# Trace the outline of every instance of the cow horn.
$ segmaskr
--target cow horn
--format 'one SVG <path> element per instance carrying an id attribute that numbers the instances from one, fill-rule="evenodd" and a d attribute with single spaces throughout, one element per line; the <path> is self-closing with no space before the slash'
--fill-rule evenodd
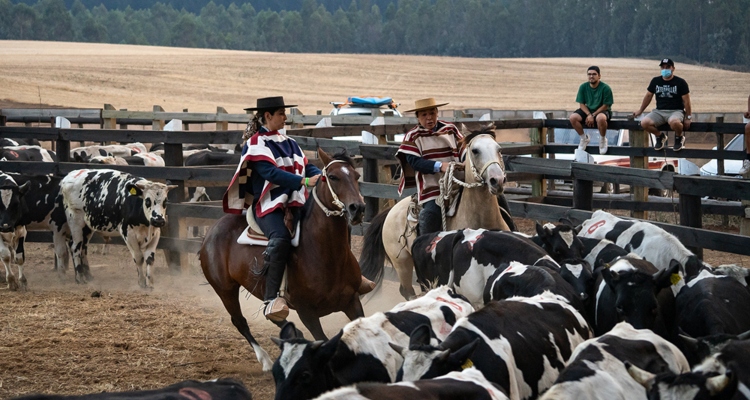
<path id="1" fill-rule="evenodd" d="M 686 334 L 682 333 L 680 333 L 679 336 L 683 341 L 696 347 L 699 342 L 698 340 Z"/>
<path id="2" fill-rule="evenodd" d="M 723 391 L 731 381 L 731 376 L 732 372 L 728 369 L 725 374 L 718 375 L 713 377 L 707 378 L 706 382 L 706 386 L 712 396 L 715 396 Z"/>
<path id="3" fill-rule="evenodd" d="M 442 362 L 447 360 L 447 359 L 450 355 L 450 349 L 446 349 L 438 354 L 436 357 L 436 359 Z"/>
<path id="4" fill-rule="evenodd" d="M 749 330 L 745 332 L 740 334 L 737 336 L 737 340 L 745 340 L 749 338 L 750 338 L 750 330 Z"/>
<path id="5" fill-rule="evenodd" d="M 321 347 L 324 343 L 326 341 L 320 340 L 319 340 L 312 342 L 310 345 L 310 349 L 312 350 L 316 350 Z"/>
<path id="6" fill-rule="evenodd" d="M 271 337 L 272 342 L 276 344 L 277 346 L 281 347 L 282 343 L 283 343 L 282 339 L 275 337 Z"/>
<path id="7" fill-rule="evenodd" d="M 395 351 L 403 356 L 404 347 L 401 346 L 392 342 L 388 342 L 389 346 Z"/>
<path id="8" fill-rule="evenodd" d="M 644 387 L 649 392 L 653 383 L 655 375 L 647 371 L 643 370 L 627 361 L 626 360 L 625 365 L 628 372 L 633 379 Z"/>

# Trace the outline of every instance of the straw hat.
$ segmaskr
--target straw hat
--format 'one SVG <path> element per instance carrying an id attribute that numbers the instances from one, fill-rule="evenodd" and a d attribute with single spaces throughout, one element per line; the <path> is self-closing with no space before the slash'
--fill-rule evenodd
<path id="1" fill-rule="evenodd" d="M 404 112 L 417 112 L 423 110 L 440 107 L 441 107 L 446 105 L 450 103 L 445 103 L 437 104 L 434 98 L 428 98 L 424 99 L 420 99 L 415 102 L 415 108 Z"/>
<path id="2" fill-rule="evenodd" d="M 298 105 L 286 105 L 282 96 L 277 96 L 275 97 L 258 98 L 256 102 L 256 107 L 250 108 L 243 109 L 247 111 L 252 111 L 273 109 L 294 107 Z"/>

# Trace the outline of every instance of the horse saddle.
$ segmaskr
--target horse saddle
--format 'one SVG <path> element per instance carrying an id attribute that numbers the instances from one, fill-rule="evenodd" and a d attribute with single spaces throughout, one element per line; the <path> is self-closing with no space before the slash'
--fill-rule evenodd
<path id="1" fill-rule="evenodd" d="M 418 223 L 418 217 L 422 207 L 418 202 L 417 194 L 411 195 L 411 201 L 407 210 L 407 222 L 409 225 Z M 459 202 L 462 191 L 459 191 L 455 198 L 450 203 L 447 210 L 446 215 L 449 218 L 454 216 L 456 212 L 457 206 Z"/>
<path id="2" fill-rule="evenodd" d="M 253 212 L 246 212 L 246 218 L 248 226 L 237 239 L 237 243 L 241 244 L 263 246 L 268 246 L 268 239 L 262 231 L 255 220 Z M 292 239 L 291 243 L 293 247 L 297 247 L 299 243 L 300 226 L 301 222 L 297 221 L 296 226 L 293 230 L 289 229 L 292 234 Z"/>

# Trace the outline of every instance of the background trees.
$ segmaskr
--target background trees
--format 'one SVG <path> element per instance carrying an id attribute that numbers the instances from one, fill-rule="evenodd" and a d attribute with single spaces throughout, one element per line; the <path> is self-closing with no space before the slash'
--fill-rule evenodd
<path id="1" fill-rule="evenodd" d="M 0 0 L 0 39 L 81 41 L 268 51 L 419 54 L 476 57 L 672 57 L 682 61 L 718 64 L 750 70 L 750 0 L 250 0 L 167 0 L 155 3 L 144 0 Z"/>

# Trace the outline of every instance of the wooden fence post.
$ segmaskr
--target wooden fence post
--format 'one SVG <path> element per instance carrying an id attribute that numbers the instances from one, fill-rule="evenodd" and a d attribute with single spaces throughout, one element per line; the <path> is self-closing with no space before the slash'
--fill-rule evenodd
<path id="1" fill-rule="evenodd" d="M 216 131 L 224 131 L 228 130 L 228 121 L 219 121 L 217 116 L 216 127 Z M 216 110 L 217 115 L 222 114 L 228 114 L 228 113 L 225 108 L 217 106 L 217 112 Z"/>
<path id="2" fill-rule="evenodd" d="M 543 146 L 547 144 L 546 132 L 546 128 L 542 127 L 543 128 L 531 128 L 530 135 L 530 145 L 539 145 Z M 532 197 L 547 197 L 547 187 L 545 179 L 541 179 L 532 181 Z M 546 154 L 544 152 L 540 155 L 533 154 L 532 157 L 537 158 L 545 158 Z"/>
<path id="3" fill-rule="evenodd" d="M 189 129 L 189 123 L 185 121 L 183 121 L 182 126 L 182 130 L 184 131 L 188 131 Z M 189 110 L 186 107 L 184 110 L 183 108 L 183 113 L 188 113 Z"/>
<path id="4" fill-rule="evenodd" d="M 166 166 L 183 166 L 182 145 L 179 143 L 165 143 L 164 161 Z M 181 265 L 187 265 L 187 255 L 178 251 L 166 249 L 164 251 L 169 268 L 172 273 L 181 273 Z M 177 185 L 177 187 L 168 193 L 168 199 L 169 203 L 180 203 L 185 200 L 184 187 L 184 181 L 180 180 L 171 180 L 167 179 L 167 184 Z M 167 237 L 178 238 L 186 235 L 182 232 L 186 229 L 180 217 L 175 220 L 168 220 L 164 229 Z M 152 123 L 152 130 L 163 130 L 165 125 L 165 121 L 154 116 Z M 166 111 L 160 106 L 154 104 L 153 109 L 154 113 Z"/>
<path id="5" fill-rule="evenodd" d="M 593 210 L 593 181 L 589 181 L 577 179 L 576 180 L 574 176 L 573 184 L 573 188 L 574 192 L 573 197 L 573 208 L 582 210 L 586 210 L 590 211 Z"/>
<path id="6" fill-rule="evenodd" d="M 650 147 L 649 134 L 648 132 L 641 130 L 631 131 L 630 138 L 631 147 L 637 147 L 641 148 Z M 648 201 L 648 188 L 644 187 L 631 187 L 632 201 Z M 638 157 L 632 156 L 630 159 L 630 167 L 635 168 L 648 169 L 648 157 Z M 648 212 L 643 210 L 633 210 L 630 217 L 644 219 L 648 219 Z"/>
<path id="7" fill-rule="evenodd" d="M 701 197 L 693 195 L 680 194 L 679 198 L 680 220 L 680 225 L 695 228 L 702 228 L 702 220 Z M 688 246 L 689 249 L 701 259 L 703 259 L 703 249 L 701 248 Z"/>

